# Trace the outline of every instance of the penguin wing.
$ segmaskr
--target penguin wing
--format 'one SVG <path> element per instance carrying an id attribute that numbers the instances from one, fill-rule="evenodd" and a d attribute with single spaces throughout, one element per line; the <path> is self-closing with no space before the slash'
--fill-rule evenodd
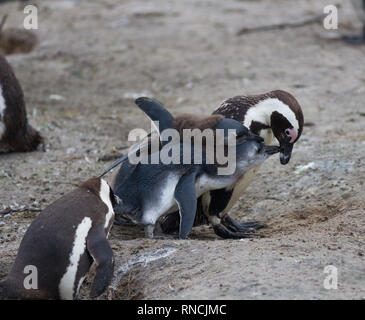
<path id="1" fill-rule="evenodd" d="M 186 238 L 193 226 L 195 218 L 197 206 L 197 201 L 195 189 L 195 182 L 197 173 L 198 172 L 194 171 L 184 175 L 179 181 L 175 189 L 174 196 L 179 208 L 180 219 L 179 238 Z"/>
<path id="2" fill-rule="evenodd" d="M 96 269 L 96 274 L 91 288 L 90 297 L 94 298 L 102 294 L 110 283 L 113 275 L 114 267 L 114 257 L 113 252 L 107 239 L 105 233 L 104 224 L 101 223 L 96 226 L 92 228 L 89 232 L 87 239 L 87 249 L 89 253 L 92 257 L 97 266 Z"/>
<path id="3" fill-rule="evenodd" d="M 161 103 L 154 99 L 149 98 L 145 97 L 141 97 L 137 99 L 136 98 L 135 102 L 138 106 L 154 123 L 156 126 L 156 122 L 158 122 L 158 127 L 156 127 L 160 135 L 166 129 L 172 129 L 173 125 L 174 119 L 170 112 L 166 109 L 165 109 Z M 161 144 L 164 145 L 168 142 L 165 141 L 161 141 Z"/>

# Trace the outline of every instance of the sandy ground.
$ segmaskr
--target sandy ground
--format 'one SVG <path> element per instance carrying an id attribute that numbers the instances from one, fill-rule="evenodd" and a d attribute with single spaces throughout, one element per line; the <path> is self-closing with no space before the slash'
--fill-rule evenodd
<path id="1" fill-rule="evenodd" d="M 113 227 L 110 239 L 116 258 L 116 271 L 128 269 L 102 299 L 338 299 L 365 299 L 365 214 L 364 205 L 365 107 L 365 47 L 351 47 L 341 42 L 324 40 L 317 36 L 325 30 L 318 23 L 295 29 L 276 30 L 237 36 L 236 32 L 242 27 L 251 27 L 286 21 L 290 22 L 320 13 L 327 1 L 282 0 L 242 1 L 177 1 L 94 0 L 90 1 L 34 1 L 39 7 L 39 31 L 40 45 L 31 54 L 8 56 L 24 90 L 30 122 L 47 138 L 47 152 L 0 155 L 0 207 L 19 206 L 43 208 L 88 178 L 100 173 L 111 163 L 99 160 L 106 155 L 126 151 L 128 131 L 139 126 L 149 130 L 149 123 L 132 101 L 141 94 L 156 97 L 173 111 L 209 114 L 225 99 L 240 94 L 255 94 L 277 89 L 287 90 L 298 98 L 308 123 L 288 165 L 282 166 L 275 155 L 262 166 L 257 177 L 231 212 L 232 216 L 243 221 L 259 220 L 267 223 L 269 227 L 261 231 L 265 238 L 250 240 L 219 240 L 209 226 L 194 228 L 188 240 L 147 240 L 140 227 Z M 26 211 L 0 216 L 0 280 L 7 274 L 16 255 L 21 238 L 37 212 Z M 340 12 L 340 32 L 356 32 L 359 25 L 349 3 L 343 0 Z M 8 27 L 21 26 L 23 17 L 22 8 L 17 2 L 0 5 L 0 13 L 9 12 Z M 323 285 L 326 265 L 334 265 L 338 271 L 338 290 L 326 290 Z M 88 298 L 89 278 L 82 289 L 81 298 Z M 151 259 L 125 269 L 127 263 L 144 261 L 145 255 Z"/>

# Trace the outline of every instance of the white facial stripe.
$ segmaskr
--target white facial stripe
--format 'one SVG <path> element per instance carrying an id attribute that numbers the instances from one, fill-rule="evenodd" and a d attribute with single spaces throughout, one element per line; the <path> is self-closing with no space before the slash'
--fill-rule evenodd
<path id="1" fill-rule="evenodd" d="M 6 106 L 5 101 L 5 100 L 3 96 L 2 86 L 0 84 L 0 140 L 5 131 L 4 114 Z"/>
<path id="2" fill-rule="evenodd" d="M 260 122 L 269 126 L 271 126 L 271 121 L 270 117 L 273 112 L 276 111 L 283 115 L 291 123 L 295 130 L 298 136 L 299 125 L 294 112 L 290 108 L 290 107 L 278 99 L 276 98 L 270 98 L 264 100 L 260 102 L 256 105 L 248 109 L 245 117 L 244 124 L 246 127 L 250 128 L 251 122 L 256 121 Z"/>
<path id="3" fill-rule="evenodd" d="M 105 180 L 101 179 L 100 178 L 101 184 L 100 188 L 100 192 L 99 194 L 101 199 L 105 204 L 108 208 L 108 211 L 105 218 L 105 223 L 104 227 L 105 229 L 108 228 L 109 225 L 111 220 L 114 215 L 113 205 L 112 204 L 110 198 L 110 188 L 108 184 Z"/>
<path id="4" fill-rule="evenodd" d="M 66 272 L 62 278 L 59 285 L 59 290 L 61 299 L 66 300 L 72 300 L 74 296 L 75 285 L 76 275 L 78 269 L 78 265 L 81 257 L 84 253 L 86 249 L 86 240 L 88 233 L 92 226 L 92 221 L 89 217 L 85 217 L 82 221 L 77 227 L 74 241 L 72 250 L 69 261 L 69 265 L 67 268 Z"/>

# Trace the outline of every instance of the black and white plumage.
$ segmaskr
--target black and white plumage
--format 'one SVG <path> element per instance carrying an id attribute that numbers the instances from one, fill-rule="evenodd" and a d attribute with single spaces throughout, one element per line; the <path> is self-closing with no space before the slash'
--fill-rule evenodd
<path id="1" fill-rule="evenodd" d="M 236 120 L 243 124 L 255 134 L 259 135 L 263 138 L 266 145 L 270 145 L 275 136 L 280 145 L 280 160 L 283 165 L 287 164 L 290 160 L 293 147 L 300 137 L 303 131 L 304 119 L 301 107 L 297 101 L 290 93 L 280 90 L 276 90 L 264 94 L 249 96 L 238 96 L 225 100 L 221 105 L 213 114 L 219 115 Z M 211 191 L 204 194 L 198 199 L 198 209 L 195 225 L 206 223 L 213 217 L 231 231 L 231 233 L 224 233 L 218 232 L 217 234 L 225 238 L 237 238 L 237 232 L 246 232 L 263 227 L 264 225 L 256 222 L 240 223 L 235 221 L 228 215 L 229 211 L 243 193 L 254 178 L 259 166 L 259 164 L 246 172 L 235 184 L 225 188 Z M 164 217 L 159 221 L 162 231 L 166 233 L 174 232 L 178 227 L 179 220 L 176 212 Z"/>
<path id="2" fill-rule="evenodd" d="M 114 258 L 112 250 L 107 239 L 108 234 L 114 221 L 114 212 L 113 208 L 119 200 L 105 180 L 93 178 L 87 181 L 78 188 L 57 200 L 39 214 L 31 224 L 24 236 L 20 245 L 16 259 L 6 279 L 0 283 L 0 298 L 11 299 L 60 299 L 69 300 L 77 298 L 82 283 L 88 273 L 92 263 L 96 263 L 96 273 L 91 290 L 90 297 L 96 297 L 102 294 L 111 281 L 114 267 Z M 23 272 L 27 266 L 34 266 L 37 271 L 37 279 L 36 288 L 28 289 L 24 288 L 24 280 L 27 275 Z"/>
<path id="3" fill-rule="evenodd" d="M 230 128 L 236 130 L 237 135 L 235 148 L 236 160 L 236 167 L 234 173 L 227 175 L 217 175 L 218 167 L 217 163 L 209 164 L 203 151 L 203 158 L 201 164 L 194 164 L 194 145 L 189 144 L 191 155 L 191 164 L 185 164 L 183 160 L 185 149 L 184 142 L 177 142 L 180 150 L 178 163 L 165 164 L 161 162 L 152 165 L 150 159 L 154 156 L 154 151 L 148 154 L 149 160 L 145 163 L 131 164 L 128 157 L 124 157 L 111 166 L 106 172 L 120 163 L 122 163 L 113 183 L 113 189 L 115 193 L 121 200 L 121 204 L 114 207 L 116 215 L 145 226 L 147 236 L 152 237 L 156 222 L 163 216 L 178 209 L 179 229 L 179 237 L 184 238 L 188 235 L 193 225 L 197 208 L 197 199 L 203 194 L 212 190 L 225 188 L 236 183 L 235 182 L 249 169 L 261 163 L 271 155 L 279 151 L 278 147 L 272 147 L 264 146 L 262 138 L 249 132 L 247 128 L 237 121 L 214 115 L 196 120 L 194 115 L 185 115 L 179 119 L 175 118 L 157 101 L 147 98 L 138 98 L 135 103 L 154 121 L 158 120 L 162 126 L 160 131 L 170 128 L 178 129 L 179 125 L 185 128 L 189 126 L 202 128 L 209 125 L 211 130 L 224 129 L 226 134 Z M 216 228 L 225 228 L 222 226 L 217 226 L 216 219 L 211 219 L 210 223 Z M 240 233 L 240 237 L 250 237 L 255 235 Z M 163 152 L 163 148 L 155 151 L 159 153 Z M 221 232 L 229 232 L 227 229 Z"/>
<path id="4" fill-rule="evenodd" d="M 290 160 L 292 148 L 294 144 L 300 137 L 303 131 L 304 119 L 302 111 L 300 106 L 296 99 L 289 93 L 281 90 L 276 90 L 265 94 L 249 96 L 238 96 L 225 100 L 221 105 L 213 114 L 219 114 L 229 118 L 237 120 L 246 126 L 252 132 L 259 135 L 264 139 L 266 144 L 271 144 L 274 135 L 279 142 L 281 149 L 281 153 L 280 160 L 282 164 L 287 164 Z"/>

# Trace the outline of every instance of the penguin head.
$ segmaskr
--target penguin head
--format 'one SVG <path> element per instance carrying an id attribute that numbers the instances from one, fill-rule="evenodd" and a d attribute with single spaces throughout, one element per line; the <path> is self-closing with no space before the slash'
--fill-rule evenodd
<path id="1" fill-rule="evenodd" d="M 295 98 L 287 92 L 279 90 L 275 90 L 272 94 L 279 102 L 277 110 L 273 111 L 270 118 L 271 128 L 274 135 L 279 142 L 280 146 L 280 161 L 282 165 L 287 164 L 290 160 L 294 144 L 298 141 L 303 131 L 304 119 L 301 107 Z"/>
<path id="2" fill-rule="evenodd" d="M 280 145 L 280 161 L 282 165 L 287 164 L 290 160 L 294 144 L 299 138 L 301 134 L 302 130 L 302 124 L 300 127 L 299 122 L 293 124 L 282 114 L 275 110 L 271 115 L 271 127 L 274 135 L 278 141 Z"/>
<path id="3" fill-rule="evenodd" d="M 275 90 L 263 94 L 247 96 L 238 96 L 225 100 L 217 110 L 212 114 L 220 114 L 228 118 L 232 118 L 241 122 L 253 133 L 260 135 L 264 138 L 266 143 L 270 144 L 273 134 L 280 143 L 281 153 L 280 158 L 281 164 L 285 165 L 289 162 L 294 145 L 301 135 L 303 128 L 304 119 L 301 107 L 295 97 L 283 90 Z"/>

